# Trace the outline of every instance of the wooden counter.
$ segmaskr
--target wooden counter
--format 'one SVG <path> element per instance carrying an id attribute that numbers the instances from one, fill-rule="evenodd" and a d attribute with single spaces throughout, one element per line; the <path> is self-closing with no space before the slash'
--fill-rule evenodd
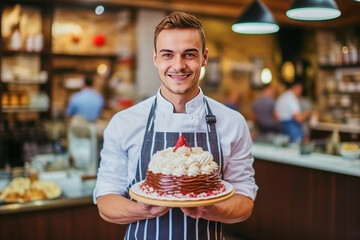
<path id="1" fill-rule="evenodd" d="M 23 212 L 24 208 L 18 211 L 13 211 L 10 213 L 0 215 L 0 239 L 19 240 L 95 240 L 104 239 L 108 240 L 117 239 L 122 239 L 125 232 L 126 225 L 119 225 L 106 222 L 100 218 L 96 207 L 92 202 L 92 197 L 86 197 L 88 198 L 64 199 L 56 203 L 56 207 L 53 203 L 44 203 L 40 208 L 29 207 Z"/>
<path id="2" fill-rule="evenodd" d="M 226 230 L 232 232 L 234 236 L 240 239 L 258 239 L 265 240 L 269 239 L 314 240 L 322 239 L 331 240 L 345 239 L 350 240 L 360 240 L 360 180 L 355 171 L 346 173 L 343 168 L 337 172 L 327 168 L 321 170 L 318 164 L 314 167 L 296 164 L 290 156 L 282 155 L 284 159 L 288 158 L 288 162 L 279 160 L 261 159 L 254 152 L 255 160 L 254 166 L 256 173 L 256 179 L 259 189 L 252 216 L 246 221 L 241 223 L 225 225 Z M 304 156 L 304 162 L 308 161 L 310 156 Z M 273 154 L 267 157 L 272 158 L 278 157 Z"/>

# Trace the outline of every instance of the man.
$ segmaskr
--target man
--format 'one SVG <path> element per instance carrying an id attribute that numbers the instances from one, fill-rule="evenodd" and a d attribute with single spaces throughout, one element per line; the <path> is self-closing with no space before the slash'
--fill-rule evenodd
<path id="1" fill-rule="evenodd" d="M 280 124 L 280 129 L 282 133 L 289 136 L 291 142 L 299 142 L 303 140 L 304 135 L 302 125 L 311 115 L 311 111 L 302 111 L 299 99 L 301 96 L 303 89 L 302 85 L 299 81 L 294 81 L 285 92 L 280 95 L 276 102 L 275 107 L 276 115 L 279 120 Z"/>
<path id="2" fill-rule="evenodd" d="M 104 146 L 101 152 L 101 159 L 96 186 L 94 192 L 94 200 L 97 204 L 101 217 L 107 221 L 120 224 L 129 224 L 124 239 L 222 239 L 222 225 L 218 222 L 233 223 L 245 220 L 250 216 L 257 189 L 254 178 L 253 159 L 251 152 L 252 144 L 249 131 L 244 118 L 241 114 L 205 96 L 199 87 L 199 79 L 201 67 L 206 65 L 208 58 L 208 51 L 205 45 L 205 36 L 201 24 L 194 16 L 179 12 L 174 12 L 161 21 L 155 30 L 153 60 L 159 74 L 161 85 L 157 94 L 132 107 L 118 113 L 112 118 L 104 132 Z M 129 188 L 134 184 L 145 179 L 146 169 L 153 153 L 157 151 L 174 145 L 180 133 L 186 134 L 190 146 L 196 145 L 204 148 L 208 146 L 221 168 L 220 177 L 234 186 L 235 194 L 230 198 L 222 202 L 210 206 L 189 208 L 172 208 L 150 205 L 139 202 L 131 201 L 128 197 Z"/>
<path id="3" fill-rule="evenodd" d="M 90 122 L 94 122 L 99 118 L 104 105 L 104 100 L 102 96 L 98 92 L 93 89 L 93 80 L 90 76 L 86 75 L 84 81 L 84 85 L 82 89 L 71 97 L 68 105 L 66 111 L 66 115 L 69 117 L 79 115 L 85 119 Z"/>
<path id="4" fill-rule="evenodd" d="M 270 133 L 276 133 L 279 131 L 278 124 L 274 110 L 275 106 L 275 88 L 270 84 L 265 86 L 261 91 L 260 97 L 255 100 L 252 106 L 254 120 L 259 131 L 259 135 L 258 138 L 260 139 Z"/>

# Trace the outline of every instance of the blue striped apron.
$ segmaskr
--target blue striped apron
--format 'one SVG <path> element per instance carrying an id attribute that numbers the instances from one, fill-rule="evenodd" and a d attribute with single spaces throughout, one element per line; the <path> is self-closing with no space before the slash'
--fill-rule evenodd
<path id="1" fill-rule="evenodd" d="M 137 239 L 162 240 L 166 239 L 179 240 L 206 240 L 210 239 L 219 240 L 223 239 L 222 226 L 220 222 L 209 221 L 204 219 L 195 219 L 187 216 L 182 212 L 180 208 L 172 208 L 163 216 L 131 223 L 128 225 L 124 239 L 132 240 Z M 174 146 L 180 133 L 178 132 L 154 132 L 154 121 L 156 102 L 156 98 L 149 114 L 147 125 L 142 147 L 141 154 L 138 164 L 135 178 L 130 186 L 145 179 L 148 166 L 152 155 L 156 152 L 163 149 Z M 207 132 L 197 132 L 193 133 L 187 132 L 181 132 L 187 140 L 189 146 L 196 146 L 201 147 L 205 150 L 211 152 L 215 161 L 219 164 L 220 176 L 222 179 L 223 159 L 222 152 L 218 138 L 215 125 L 216 119 L 212 112 L 205 98 L 206 110 L 206 120 L 208 124 Z"/>

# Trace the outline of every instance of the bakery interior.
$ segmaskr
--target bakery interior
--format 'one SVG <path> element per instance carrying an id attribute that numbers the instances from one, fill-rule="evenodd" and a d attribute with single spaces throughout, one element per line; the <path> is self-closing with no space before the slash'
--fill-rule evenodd
<path id="1" fill-rule="evenodd" d="M 171 11 L 184 11 L 195 15 L 201 20 L 206 34 L 209 57 L 200 85 L 205 94 L 224 104 L 231 102 L 246 119 L 253 139 L 253 149 L 255 176 L 259 189 L 252 216 L 244 222 L 223 226 L 229 239 L 360 239 L 360 47 L 360 2 L 355 0 L 335 0 L 341 15 L 329 20 L 299 20 L 286 16 L 294 0 L 147 0 L 52 0 L 2 0 L 0 4 L 1 34 L 0 57 L 0 97 L 0 193 L 14 179 L 21 177 L 50 182 L 53 194 L 48 199 L 8 201 L 0 200 L 0 239 L 118 239 L 123 237 L 126 226 L 108 223 L 101 219 L 92 200 L 92 190 L 95 184 L 103 131 L 113 115 L 156 93 L 159 87 L 158 75 L 152 61 L 153 31 L 156 24 Z M 277 98 L 298 75 L 304 84 L 304 95 L 313 113 L 306 125 L 307 142 L 291 143 L 284 135 L 277 133 L 259 140 L 259 133 L 253 117 L 252 104 L 261 94 L 262 86 L 269 84 L 274 86 Z M 71 96 L 80 90 L 84 74 L 93 73 L 95 89 L 104 97 L 105 103 L 99 119 L 92 123 L 76 123 L 64 113 Z M 231 26 L 255 3 L 260 4 L 268 10 L 280 30 L 272 33 L 236 33 Z M 344 148 L 355 144 L 355 149 Z M 327 1 L 314 0 L 314 4 Z M 84 131 L 79 138 L 78 131 Z"/>

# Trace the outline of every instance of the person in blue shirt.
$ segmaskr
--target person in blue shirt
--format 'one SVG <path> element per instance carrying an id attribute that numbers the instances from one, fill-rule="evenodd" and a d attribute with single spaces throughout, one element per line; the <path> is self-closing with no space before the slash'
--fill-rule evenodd
<path id="1" fill-rule="evenodd" d="M 78 92 L 73 95 L 70 99 L 66 111 L 66 116 L 71 117 L 77 115 L 79 115 L 88 121 L 93 122 L 97 120 L 100 116 L 102 110 L 104 106 L 104 99 L 102 95 L 93 89 L 93 80 L 91 76 L 86 75 L 84 81 L 84 85 L 82 89 Z"/>

